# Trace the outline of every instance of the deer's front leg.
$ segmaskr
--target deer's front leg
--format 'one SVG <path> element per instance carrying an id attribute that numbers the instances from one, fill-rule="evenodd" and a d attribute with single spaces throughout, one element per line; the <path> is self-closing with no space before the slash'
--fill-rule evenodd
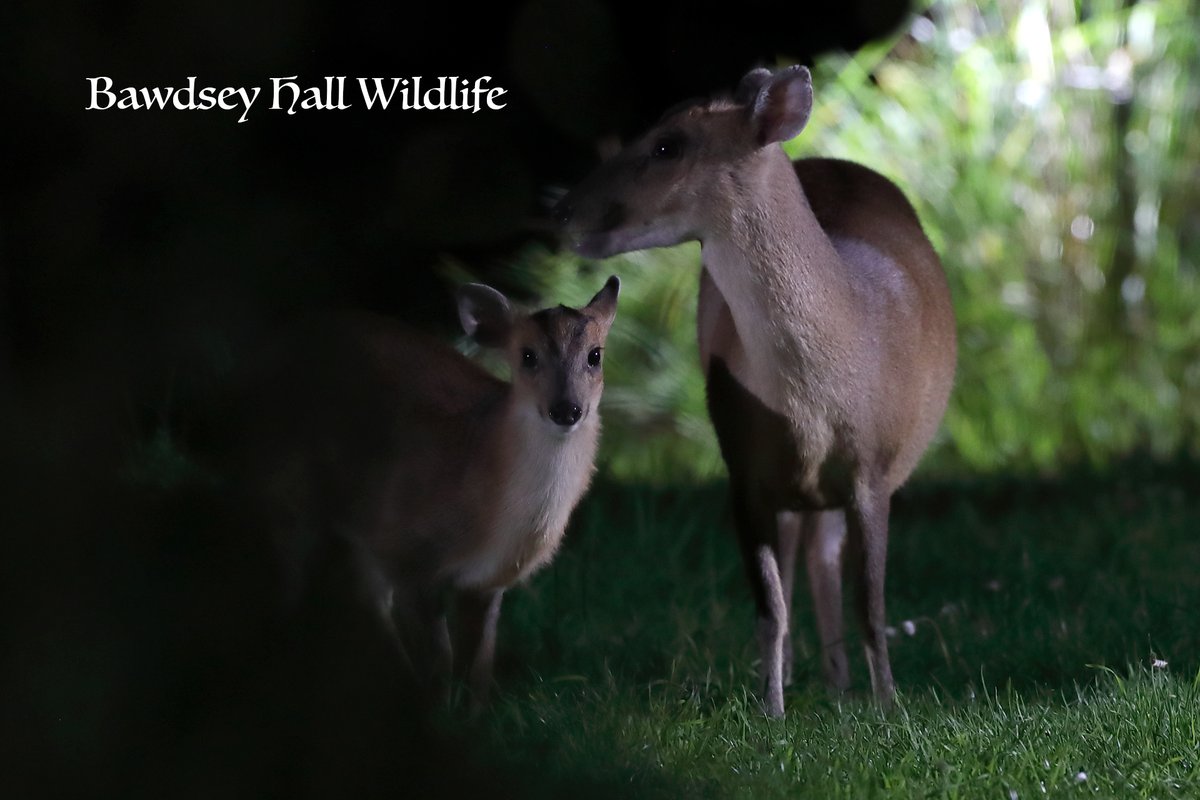
<path id="1" fill-rule="evenodd" d="M 787 622 L 784 633 L 783 646 L 783 686 L 790 686 L 793 682 L 794 651 L 792 637 L 792 603 L 798 545 L 802 536 L 802 517 L 795 512 L 780 512 L 777 516 L 777 556 L 783 595 L 783 605 Z"/>
<path id="2" fill-rule="evenodd" d="M 495 651 L 496 633 L 503 593 L 503 589 L 491 591 L 464 591 L 459 594 L 457 602 L 458 632 L 456 651 L 459 655 L 457 670 L 465 674 L 471 694 L 471 706 L 473 711 L 478 711 L 486 704 L 492 681 Z"/>
<path id="3" fill-rule="evenodd" d="M 416 689 L 430 701 L 444 703 L 448 700 L 449 680 L 452 658 L 451 644 L 442 594 L 430 587 L 406 585 L 398 581 L 389 595 L 392 627 L 405 658 L 412 670 Z"/>
<path id="4" fill-rule="evenodd" d="M 756 608 L 756 637 L 759 649 L 764 710 L 770 717 L 784 717 L 783 689 L 784 651 L 788 627 L 788 616 L 777 551 L 775 514 L 764 511 L 755 501 L 735 489 L 733 500 L 733 507 L 738 537 L 747 574 L 753 590 Z"/>
<path id="5" fill-rule="evenodd" d="M 884 594 L 890 498 L 885 492 L 877 492 L 868 487 L 857 491 L 853 506 L 847 510 L 847 523 L 853 571 L 857 580 L 857 604 L 864 635 L 866 657 L 875 698 L 885 708 L 891 707 L 894 695 L 894 683 L 891 670 L 886 633 L 885 598 Z"/>

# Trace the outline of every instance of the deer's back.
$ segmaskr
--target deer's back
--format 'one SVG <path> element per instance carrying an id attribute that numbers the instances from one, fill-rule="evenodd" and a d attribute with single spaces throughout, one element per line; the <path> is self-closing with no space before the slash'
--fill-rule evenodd
<path id="1" fill-rule="evenodd" d="M 392 572 L 420 574 L 430 569 L 471 524 L 472 493 L 482 490 L 467 480 L 468 465 L 479 456 L 479 443 L 506 390 L 506 385 L 439 340 L 385 318 L 367 315 L 339 315 L 308 322 L 276 341 L 256 362 L 237 421 L 241 433 L 239 469 L 258 497 L 263 498 L 278 526 L 308 542 L 331 534 L 360 542 Z"/>

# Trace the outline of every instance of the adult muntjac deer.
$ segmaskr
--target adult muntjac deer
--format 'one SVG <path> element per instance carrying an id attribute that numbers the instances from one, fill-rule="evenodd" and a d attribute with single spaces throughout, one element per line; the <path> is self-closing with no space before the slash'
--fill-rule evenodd
<path id="1" fill-rule="evenodd" d="M 598 404 L 603 386 L 602 351 L 616 312 L 619 281 L 613 276 L 585 308 L 555 307 L 528 314 L 517 313 L 503 295 L 484 285 L 464 285 L 458 295 L 459 316 L 467 333 L 480 345 L 502 349 L 511 370 L 511 383 L 500 380 L 449 346 L 382 317 L 323 320 L 276 346 L 254 381 L 254 402 L 241 436 L 247 444 L 241 466 L 281 542 L 285 590 L 294 603 L 323 557 L 345 552 L 372 601 L 382 606 L 420 685 L 432 695 L 444 688 L 452 651 L 446 616 L 447 595 L 454 595 L 459 667 L 467 669 L 474 704 L 482 704 L 490 686 L 497 621 L 503 592 L 549 562 L 560 544 L 569 516 L 590 483 L 599 434 Z"/>
<path id="2" fill-rule="evenodd" d="M 800 134 L 812 107 L 811 78 L 803 66 L 774 72 L 759 68 L 746 75 L 733 97 L 676 108 L 567 195 L 555 211 L 577 253 L 597 259 L 628 251 L 699 240 L 703 265 L 698 312 L 699 349 L 706 378 L 709 410 L 729 472 L 735 526 L 756 602 L 766 713 L 783 715 L 782 689 L 792 670 L 789 618 L 796 549 L 803 538 L 821 645 L 824 677 L 833 691 L 850 686 L 842 623 L 842 562 L 845 549 L 853 573 L 874 695 L 886 707 L 895 694 L 885 631 L 884 581 L 890 497 L 911 473 L 939 425 L 951 389 L 956 359 L 955 324 L 945 275 L 911 205 L 896 186 L 868 168 L 838 160 L 806 159 L 792 164 L 778 144 Z"/>

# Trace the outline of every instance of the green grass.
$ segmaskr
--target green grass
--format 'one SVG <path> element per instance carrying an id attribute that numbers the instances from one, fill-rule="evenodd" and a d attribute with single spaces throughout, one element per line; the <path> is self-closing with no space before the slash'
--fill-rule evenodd
<path id="1" fill-rule="evenodd" d="M 860 656 L 852 661 L 856 691 L 838 703 L 822 690 L 806 587 L 799 581 L 795 606 L 796 682 L 787 695 L 787 720 L 769 721 L 757 710 L 752 611 L 729 525 L 723 488 L 656 490 L 600 485 L 580 508 L 565 549 L 549 570 L 509 594 L 501 629 L 498 699 L 484 723 L 506 762 L 557 787 L 601 785 L 606 795 L 670 797 L 1007 797 L 1074 796 L 1184 797 L 1200 795 L 1200 658 L 1195 617 L 1200 588 L 1196 467 L 1182 464 L 1169 468 L 1138 462 L 1108 475 L 1078 475 L 1050 483 L 988 481 L 914 486 L 895 501 L 889 571 L 889 618 L 899 631 L 892 641 L 893 666 L 901 691 L 897 710 L 883 715 L 867 699 L 866 671 Z"/>

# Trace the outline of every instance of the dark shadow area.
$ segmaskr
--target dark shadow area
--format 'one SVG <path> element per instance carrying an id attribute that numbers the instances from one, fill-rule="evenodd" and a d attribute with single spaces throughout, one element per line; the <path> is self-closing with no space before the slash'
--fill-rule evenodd
<path id="1" fill-rule="evenodd" d="M 349 555 L 329 546 L 299 608 L 282 607 L 278 564 L 263 521 L 253 518 L 235 493 L 196 481 L 168 490 L 136 486 L 85 466 L 45 465 L 6 425 L 3 474 L 8 491 L 0 516 L 7 546 L 0 582 L 6 639 L 0 669 L 5 691 L 6 786 L 22 797 L 465 797 L 612 796 L 624 778 L 547 773 L 515 761 L 460 709 L 431 708 L 429 698 L 416 691 L 392 638 L 366 603 Z"/>
<path id="2" fill-rule="evenodd" d="M 126 4 L 17 5 L 3 12 L 10 64 L 4 92 L 18 119 L 11 129 L 13 158 L 0 196 L 5 222 L 0 234 L 0 367 L 16 382 L 38 381 L 56 367 L 69 374 L 96 364 L 111 391 L 125 392 L 136 420 L 184 425 L 190 399 L 259 323 L 298 309 L 350 305 L 397 313 L 418 324 L 445 328 L 451 322 L 448 289 L 432 268 L 449 255 L 486 274 L 541 230 L 546 187 L 571 183 L 594 164 L 597 143 L 606 136 L 631 134 L 677 99 L 732 86 L 747 67 L 781 57 L 805 61 L 832 47 L 852 47 L 897 27 L 907 10 L 906 2 L 808 7 L 763 2 L 730 15 L 724 7 L 686 4 L 569 3 L 552 0 L 461 8 L 453 4 L 345 5 L 311 1 L 299 3 L 187 3 L 160 10 Z M 492 112 L 367 110 L 355 86 L 357 77 L 486 76 L 506 90 L 504 109 Z M 179 86 L 195 75 L 198 87 L 264 89 L 243 124 L 236 111 L 92 110 L 89 77 L 111 77 L 114 89 Z M 293 77 L 301 89 L 325 88 L 325 76 L 347 76 L 348 110 L 268 110 L 273 79 Z"/>
<path id="3" fill-rule="evenodd" d="M 1137 452 L 1105 467 L 1076 467 L 1054 478 L 1003 477 L 919 484 L 900 495 L 893 509 L 901 526 L 892 546 L 889 600 L 897 626 L 897 662 L 908 666 L 910 686 L 935 688 L 952 697 L 1004 686 L 1035 696 L 1073 696 L 1076 687 L 1103 679 L 1102 669 L 1148 668 L 1157 658 L 1167 661 L 1176 675 L 1193 675 L 1200 666 L 1200 639 L 1190 621 L 1200 601 L 1200 583 L 1191 567 L 1200 550 L 1192 534 L 1200 517 L 1194 488 L 1200 473 L 1194 454 L 1182 453 L 1169 460 Z M 904 619 L 914 622 L 914 636 L 903 631 Z"/>
<path id="4" fill-rule="evenodd" d="M 389 312 L 425 328 L 449 330 L 453 305 L 434 265 L 450 256 L 485 274 L 541 233 L 544 188 L 576 180 L 594 161 L 599 139 L 636 130 L 670 101 L 733 84 L 746 68 L 782 57 L 804 61 L 831 47 L 854 47 L 899 25 L 908 4 L 755 4 L 739 10 L 683 4 L 533 2 L 464 7 L 450 3 L 350 6 L 311 1 L 251 5 L 223 2 L 155 7 L 125 3 L 9 4 L 1 12 L 10 161 L 0 194 L 0 524 L 5 545 L 0 596 L 6 631 L 2 661 L 9 784 L 22 796 L 527 796 L 614 796 L 620 782 L 538 775 L 478 741 L 470 726 L 427 714 L 405 684 L 390 642 L 363 611 L 334 560 L 312 603 L 294 617 L 279 611 L 274 558 L 261 525 L 233 495 L 205 485 L 171 443 L 192 440 L 249 345 L 281 319 L 316 309 L 351 306 Z M 193 75 L 201 86 L 270 88 L 270 78 L 294 76 L 306 88 L 336 77 L 483 76 L 508 89 L 506 109 L 492 113 L 267 110 L 265 96 L 239 125 L 236 111 L 87 111 L 90 76 L 109 76 L 117 88 L 177 86 Z"/>

